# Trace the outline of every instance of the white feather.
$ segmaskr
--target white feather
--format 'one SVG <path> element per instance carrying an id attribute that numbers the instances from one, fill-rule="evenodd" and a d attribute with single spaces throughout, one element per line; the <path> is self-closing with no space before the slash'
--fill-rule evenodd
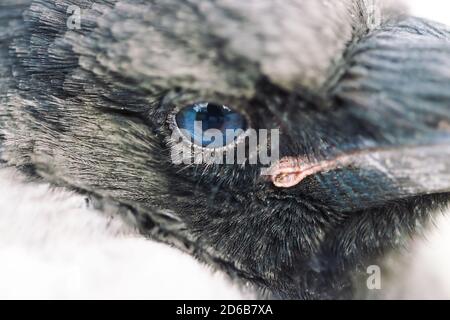
<path id="1" fill-rule="evenodd" d="M 49 299 L 224 299 L 252 298 L 251 293 L 246 294 L 231 284 L 224 275 L 214 272 L 187 255 L 165 245 L 144 239 L 116 218 L 108 217 L 87 207 L 83 197 L 59 188 L 51 188 L 48 184 L 26 183 L 18 172 L 11 169 L 0 169 L 0 298 Z"/>

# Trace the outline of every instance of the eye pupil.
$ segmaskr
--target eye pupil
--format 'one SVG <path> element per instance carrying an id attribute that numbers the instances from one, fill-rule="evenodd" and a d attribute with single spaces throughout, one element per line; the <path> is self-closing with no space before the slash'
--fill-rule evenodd
<path id="1" fill-rule="evenodd" d="M 195 103 L 197 104 L 190 105 L 181 110 L 176 116 L 176 121 L 178 126 L 187 137 L 195 143 L 203 147 L 208 147 L 217 148 L 226 145 L 227 139 L 227 130 L 246 130 L 247 126 L 245 118 L 240 114 L 223 105 L 212 103 Z M 222 134 L 222 139 L 213 139 L 215 137 L 205 136 L 205 132 L 212 129 L 219 130 Z"/>

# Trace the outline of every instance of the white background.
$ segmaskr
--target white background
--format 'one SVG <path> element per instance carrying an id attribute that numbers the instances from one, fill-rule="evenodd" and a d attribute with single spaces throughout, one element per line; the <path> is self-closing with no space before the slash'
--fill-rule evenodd
<path id="1" fill-rule="evenodd" d="M 404 2 L 408 4 L 411 8 L 411 13 L 414 15 L 435 20 L 450 25 L 450 0 L 404 0 Z"/>

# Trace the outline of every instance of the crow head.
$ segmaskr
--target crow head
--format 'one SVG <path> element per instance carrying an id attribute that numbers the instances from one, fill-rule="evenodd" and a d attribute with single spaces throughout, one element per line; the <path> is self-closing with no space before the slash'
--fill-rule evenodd
<path id="1" fill-rule="evenodd" d="M 3 130 L 2 158 L 8 163 L 53 182 L 90 194 L 93 202 L 103 210 L 114 208 L 149 237 L 170 243 L 241 280 L 255 285 L 270 297 L 307 298 L 349 297 L 352 292 L 352 274 L 390 249 L 403 245 L 405 237 L 423 229 L 432 210 L 442 208 L 450 194 L 450 29 L 431 22 L 405 16 L 387 2 L 367 0 L 320 1 L 314 0 L 264 1 L 130 1 L 62 1 L 40 0 L 30 4 L 5 4 L 8 32 L 2 35 L 2 105 L 0 123 Z M 229 164 L 173 161 L 173 146 L 180 143 L 201 155 L 222 150 L 227 154 L 251 142 L 245 134 L 251 129 L 278 130 L 278 159 L 268 167 L 259 163 Z M 195 134 L 196 120 L 201 121 L 200 129 L 239 129 L 242 135 L 223 143 Z M 268 146 L 259 140 L 258 150 Z"/>

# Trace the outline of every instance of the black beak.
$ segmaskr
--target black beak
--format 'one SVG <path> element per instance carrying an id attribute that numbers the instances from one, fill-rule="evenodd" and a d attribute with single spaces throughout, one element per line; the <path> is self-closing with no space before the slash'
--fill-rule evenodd
<path id="1" fill-rule="evenodd" d="M 345 59 L 345 71 L 330 94 L 334 106 L 318 114 L 311 112 L 298 118 L 299 129 L 295 134 L 304 140 L 321 142 L 308 147 L 313 153 L 305 150 L 299 154 L 289 154 L 272 168 L 271 177 L 273 184 L 290 192 L 294 189 L 322 201 L 328 206 L 340 211 L 353 211 L 381 205 L 390 201 L 422 195 L 450 192 L 450 29 L 444 26 L 413 18 L 389 25 L 375 32 L 350 49 Z"/>

